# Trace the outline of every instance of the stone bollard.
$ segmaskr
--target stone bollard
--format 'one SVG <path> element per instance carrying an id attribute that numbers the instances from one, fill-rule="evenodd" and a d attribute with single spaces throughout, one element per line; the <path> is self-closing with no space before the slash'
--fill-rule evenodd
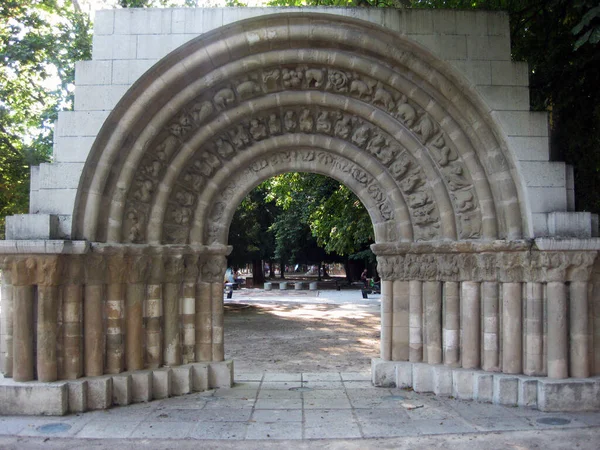
<path id="1" fill-rule="evenodd" d="M 287 282 L 280 282 L 279 285 L 279 289 L 282 290 L 287 290 L 288 284 Z"/>
<path id="2" fill-rule="evenodd" d="M 300 290 L 304 289 L 304 283 L 300 282 L 296 282 L 294 286 L 295 288 L 295 290 Z"/>
<path id="3" fill-rule="evenodd" d="M 270 291 L 271 289 L 272 291 L 272 283 L 268 282 L 265 282 L 264 285 L 264 290 Z"/>
<path id="4" fill-rule="evenodd" d="M 310 282 L 309 285 L 309 290 L 316 290 L 318 289 L 317 285 L 319 284 L 316 282 Z"/>

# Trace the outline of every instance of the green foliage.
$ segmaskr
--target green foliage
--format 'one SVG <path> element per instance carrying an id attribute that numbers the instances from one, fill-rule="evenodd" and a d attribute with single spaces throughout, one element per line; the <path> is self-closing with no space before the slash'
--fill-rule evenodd
<path id="1" fill-rule="evenodd" d="M 287 259 L 291 262 L 298 261 L 300 249 L 323 247 L 327 253 L 346 256 L 359 251 L 372 242 L 374 237 L 372 225 L 366 209 L 349 189 L 334 180 L 321 175 L 305 173 L 288 173 L 273 178 L 265 183 L 268 187 L 267 199 L 275 201 L 282 209 L 273 226 L 276 233 L 277 250 L 276 254 Z"/>
<path id="2" fill-rule="evenodd" d="M 89 59 L 91 55 L 91 44 L 90 23 L 88 17 L 76 11 L 70 1 L 54 0 L 33 0 L 29 2 L 6 0 L 0 4 L 0 55 L 2 59 L 0 70 L 0 236 L 4 236 L 4 219 L 6 215 L 26 212 L 28 207 L 29 179 L 29 168 L 49 159 L 51 154 L 53 124 L 60 109 L 72 108 L 74 61 Z"/>
<path id="3" fill-rule="evenodd" d="M 259 186 L 248 195 L 237 208 L 230 227 L 228 243 L 233 246 L 233 250 L 228 259 L 230 266 L 239 267 L 251 261 L 271 259 L 275 249 L 275 240 L 274 233 L 270 228 L 280 209 L 273 202 L 265 201 L 266 193 L 264 186 Z"/>

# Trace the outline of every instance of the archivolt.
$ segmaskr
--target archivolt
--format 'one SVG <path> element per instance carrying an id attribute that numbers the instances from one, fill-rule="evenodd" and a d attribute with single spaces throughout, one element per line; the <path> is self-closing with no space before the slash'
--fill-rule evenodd
<path id="1" fill-rule="evenodd" d="M 301 170 L 327 174 L 347 184 L 365 203 L 374 222 L 377 242 L 421 240 L 521 238 L 527 224 L 522 192 L 514 161 L 485 105 L 448 67 L 419 46 L 385 29 L 347 18 L 309 14 L 280 14 L 238 23 L 204 35 L 168 55 L 134 85 L 112 113 L 99 134 L 84 169 L 74 213 L 74 236 L 96 241 L 206 244 L 225 243 L 230 217 L 242 197 L 261 180 L 278 173 Z M 100 217 L 100 211 L 108 211 L 108 217 Z"/>

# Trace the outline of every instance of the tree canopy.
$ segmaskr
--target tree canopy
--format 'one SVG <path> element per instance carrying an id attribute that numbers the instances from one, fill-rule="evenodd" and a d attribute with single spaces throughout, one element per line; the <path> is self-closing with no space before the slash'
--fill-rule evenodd
<path id="1" fill-rule="evenodd" d="M 29 175 L 30 167 L 49 160 L 51 155 L 53 125 L 59 110 L 72 109 L 74 68 L 75 61 L 89 59 L 91 55 L 91 25 L 88 15 L 81 13 L 70 0 L 33 0 L 26 2 L 15 0 L 5 0 L 0 5 L 0 53 L 2 60 L 0 67 L 0 237 L 4 236 L 4 219 L 6 215 L 27 212 L 29 196 Z"/>

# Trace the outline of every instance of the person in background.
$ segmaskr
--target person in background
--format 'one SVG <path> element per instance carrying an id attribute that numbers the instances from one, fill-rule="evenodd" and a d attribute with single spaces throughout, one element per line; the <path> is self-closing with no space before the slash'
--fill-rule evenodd
<path id="1" fill-rule="evenodd" d="M 361 275 L 361 281 L 363 282 L 364 288 L 368 288 L 367 270 L 365 267 Z"/>

